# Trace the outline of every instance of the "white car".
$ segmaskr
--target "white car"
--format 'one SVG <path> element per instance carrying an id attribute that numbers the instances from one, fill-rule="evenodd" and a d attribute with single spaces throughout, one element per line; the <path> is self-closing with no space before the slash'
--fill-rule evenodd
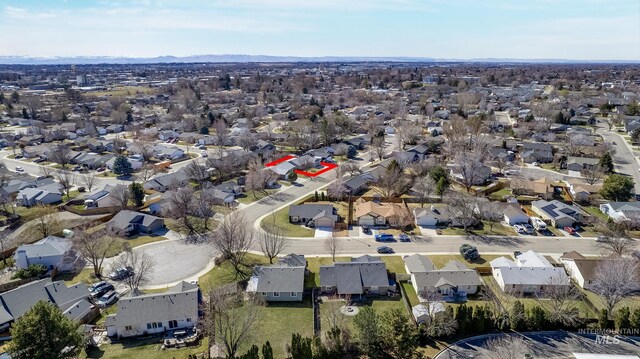
<path id="1" fill-rule="evenodd" d="M 201 156 L 204 157 L 208 157 L 208 153 L 206 151 L 202 150 L 201 152 Z"/>
<path id="2" fill-rule="evenodd" d="M 519 224 L 516 224 L 512 227 L 517 231 L 515 232 L 523 234 L 527 233 L 526 229 L 523 225 Z"/>
<path id="3" fill-rule="evenodd" d="M 16 166 L 15 169 L 16 172 L 20 172 L 20 173 L 24 172 L 24 169 L 20 166 Z"/>

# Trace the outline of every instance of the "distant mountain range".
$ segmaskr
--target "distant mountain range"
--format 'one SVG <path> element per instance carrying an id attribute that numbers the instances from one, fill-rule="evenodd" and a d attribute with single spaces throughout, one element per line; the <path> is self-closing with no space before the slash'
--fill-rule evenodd
<path id="1" fill-rule="evenodd" d="M 118 57 L 96 56 L 59 57 L 0 56 L 0 64 L 9 65 L 28 65 L 99 64 L 138 64 L 167 63 L 277 63 L 288 63 L 349 62 L 406 62 L 419 63 L 452 62 L 493 63 L 561 63 L 565 64 L 574 63 L 606 63 L 635 64 L 640 62 L 631 60 L 581 60 L 559 59 L 530 59 L 496 58 L 453 59 L 418 57 L 379 57 L 339 56 L 311 57 L 283 56 L 255 55 L 228 54 L 220 55 L 197 55 L 180 57 L 174 56 L 142 57 Z"/>

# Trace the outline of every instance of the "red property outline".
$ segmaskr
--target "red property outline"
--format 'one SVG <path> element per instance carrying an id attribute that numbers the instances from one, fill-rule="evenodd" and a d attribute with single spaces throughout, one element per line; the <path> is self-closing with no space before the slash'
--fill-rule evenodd
<path id="1" fill-rule="evenodd" d="M 309 177 L 315 177 L 338 167 L 338 165 L 334 163 L 322 162 L 321 160 L 320 164 L 325 167 L 324 168 L 314 173 L 310 173 L 305 171 L 298 170 L 294 170 L 294 172 L 300 175 L 306 176 Z"/>
<path id="2" fill-rule="evenodd" d="M 308 177 L 315 177 L 338 167 L 338 165 L 334 163 L 330 163 L 322 161 L 320 163 L 324 168 L 314 173 L 309 172 L 300 170 L 294 170 L 295 173 L 301 175 Z M 296 156 L 292 155 L 288 155 L 281 158 L 265 164 L 264 167 L 272 167 L 292 159 L 297 158 Z"/>

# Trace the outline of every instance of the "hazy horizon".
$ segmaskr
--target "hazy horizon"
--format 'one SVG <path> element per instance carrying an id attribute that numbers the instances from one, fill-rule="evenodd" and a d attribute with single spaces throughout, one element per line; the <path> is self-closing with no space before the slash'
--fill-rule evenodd
<path id="1" fill-rule="evenodd" d="M 92 1 L 70 0 L 0 0 L 0 31 L 8 35 L 0 44 L 0 56 L 53 57 L 115 57 L 152 58 L 162 56 L 195 56 L 199 54 L 304 57 L 402 57 L 470 60 L 475 59 L 569 60 L 580 61 L 640 61 L 640 3 L 621 0 L 533 0 L 525 2 L 490 0 L 481 3 L 469 0 L 452 3 L 441 0 L 353 0 L 345 4 L 337 0 L 256 0 L 218 1 L 188 0 L 179 2 L 162 0 L 106 0 Z"/>

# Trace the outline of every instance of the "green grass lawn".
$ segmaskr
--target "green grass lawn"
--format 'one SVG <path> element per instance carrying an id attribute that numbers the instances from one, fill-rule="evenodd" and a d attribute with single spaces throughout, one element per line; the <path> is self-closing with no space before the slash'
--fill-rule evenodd
<path id="1" fill-rule="evenodd" d="M 91 284 L 96 282 L 99 280 L 93 274 L 93 268 L 83 268 L 80 272 L 76 273 L 65 273 L 57 275 L 55 279 L 58 280 L 64 280 L 66 285 L 70 285 L 82 282 L 87 284 Z"/>
<path id="2" fill-rule="evenodd" d="M 240 203 L 247 204 L 257 201 L 270 195 L 278 191 L 275 189 L 267 189 L 266 192 L 268 193 L 260 192 L 256 192 L 254 197 L 254 194 L 250 192 L 245 193 L 236 198 L 236 201 Z"/>
<path id="3" fill-rule="evenodd" d="M 389 272 L 398 273 L 407 273 L 405 267 L 403 259 L 401 256 L 382 256 L 381 259 L 386 265 L 387 269 Z"/>
<path id="4" fill-rule="evenodd" d="M 204 220 L 201 218 L 190 216 L 189 218 L 190 222 L 194 229 L 200 233 L 206 232 L 217 227 L 219 223 L 213 219 L 208 219 L 207 226 L 208 230 L 206 230 L 204 224 Z M 165 224 L 166 228 L 182 234 L 188 234 L 189 232 L 181 223 L 180 221 L 170 218 L 165 218 Z"/>
<path id="5" fill-rule="evenodd" d="M 592 206 L 584 206 L 583 209 L 587 212 L 605 223 L 608 221 L 608 217 L 606 214 L 602 213 L 598 207 Z"/>
<path id="6" fill-rule="evenodd" d="M 302 302 L 270 302 L 261 311 L 260 318 L 254 326 L 253 334 L 249 341 L 240 348 L 240 353 L 244 353 L 254 344 L 261 348 L 266 341 L 269 341 L 273 349 L 274 358 L 285 358 L 285 345 L 291 342 L 292 334 L 298 333 L 305 337 L 313 337 L 313 311 L 310 297 L 306 297 Z"/>
<path id="7" fill-rule="evenodd" d="M 385 296 L 380 296 L 378 297 L 374 296 L 367 298 L 367 300 L 363 302 L 359 302 L 357 306 L 361 308 L 368 306 L 375 310 L 380 315 L 389 310 L 394 309 L 400 309 L 408 318 L 409 314 L 404 305 L 400 296 L 399 295 L 392 298 Z M 354 316 L 344 316 L 344 320 L 343 324 L 351 331 L 352 335 L 355 335 L 355 330 L 353 322 Z M 320 304 L 320 317 L 323 318 L 323 310 L 329 310 L 333 304 L 326 302 Z M 322 327 L 323 331 L 330 328 Z M 343 306 L 344 302 L 342 302 Z"/>
<path id="8" fill-rule="evenodd" d="M 493 200 L 502 200 L 504 196 L 512 195 L 511 189 L 507 187 L 508 188 L 503 188 L 497 191 L 490 194 L 489 195 L 488 197 Z"/>
<path id="9" fill-rule="evenodd" d="M 490 267 L 490 262 L 496 258 L 501 257 L 500 255 L 481 255 L 479 259 L 473 262 L 468 262 L 460 255 L 456 254 L 454 255 L 427 255 L 437 269 L 439 269 L 446 265 L 449 261 L 453 260 L 457 260 L 461 262 L 467 266 L 471 268 L 480 267 Z"/>
<path id="10" fill-rule="evenodd" d="M 106 257 L 112 257 L 117 255 L 122 252 L 125 246 L 129 246 L 130 248 L 134 248 L 141 245 L 160 241 L 167 240 L 167 237 L 159 236 L 139 235 L 128 238 L 118 238 L 116 242 L 108 252 Z"/>
<path id="11" fill-rule="evenodd" d="M 235 270 L 231 264 L 227 261 L 215 267 L 210 271 L 198 278 L 198 283 L 203 293 L 207 293 L 210 289 L 234 282 L 245 278 L 239 278 L 236 274 Z M 268 264 L 269 262 L 267 258 L 261 255 L 249 254 L 247 256 L 247 265 L 242 268 L 244 276 L 249 276 L 251 273 L 251 267 L 261 264 Z"/>
<path id="12" fill-rule="evenodd" d="M 101 359 L 128 359 L 132 358 L 141 359 L 186 359 L 192 354 L 201 354 L 207 352 L 208 342 L 206 338 L 201 340 L 198 346 L 189 347 L 180 349 L 176 349 L 160 350 L 162 337 L 154 337 L 150 338 L 143 338 L 135 340 L 129 340 L 125 342 L 116 344 L 106 344 L 97 349 L 91 349 L 81 355 L 80 358 Z"/>
<path id="13" fill-rule="evenodd" d="M 404 290 L 410 305 L 413 307 L 419 304 L 420 304 L 420 302 L 414 288 L 410 283 L 406 282 L 402 282 L 401 285 L 402 286 Z"/>
<path id="14" fill-rule="evenodd" d="M 271 214 L 262 219 L 261 223 L 261 227 L 266 230 L 271 226 L 274 225 L 280 229 L 285 236 L 292 237 L 313 237 L 316 231 L 296 224 L 293 224 L 289 222 L 288 212 L 289 208 L 285 207 Z"/>
<path id="15" fill-rule="evenodd" d="M 309 288 L 312 287 L 320 287 L 319 267 L 321 266 L 334 264 L 331 257 L 307 257 L 307 268 L 310 273 L 305 279 L 305 287 Z M 347 262 L 351 260 L 351 257 L 336 257 L 336 262 Z"/>
<path id="16" fill-rule="evenodd" d="M 492 229 L 490 223 L 486 221 L 482 221 L 482 228 L 476 229 L 470 228 L 467 233 L 463 228 L 448 228 L 442 229 L 442 235 L 465 235 L 469 233 L 480 235 L 488 235 L 511 236 L 517 236 L 517 233 L 510 227 L 506 227 L 499 223 L 494 223 Z"/>

